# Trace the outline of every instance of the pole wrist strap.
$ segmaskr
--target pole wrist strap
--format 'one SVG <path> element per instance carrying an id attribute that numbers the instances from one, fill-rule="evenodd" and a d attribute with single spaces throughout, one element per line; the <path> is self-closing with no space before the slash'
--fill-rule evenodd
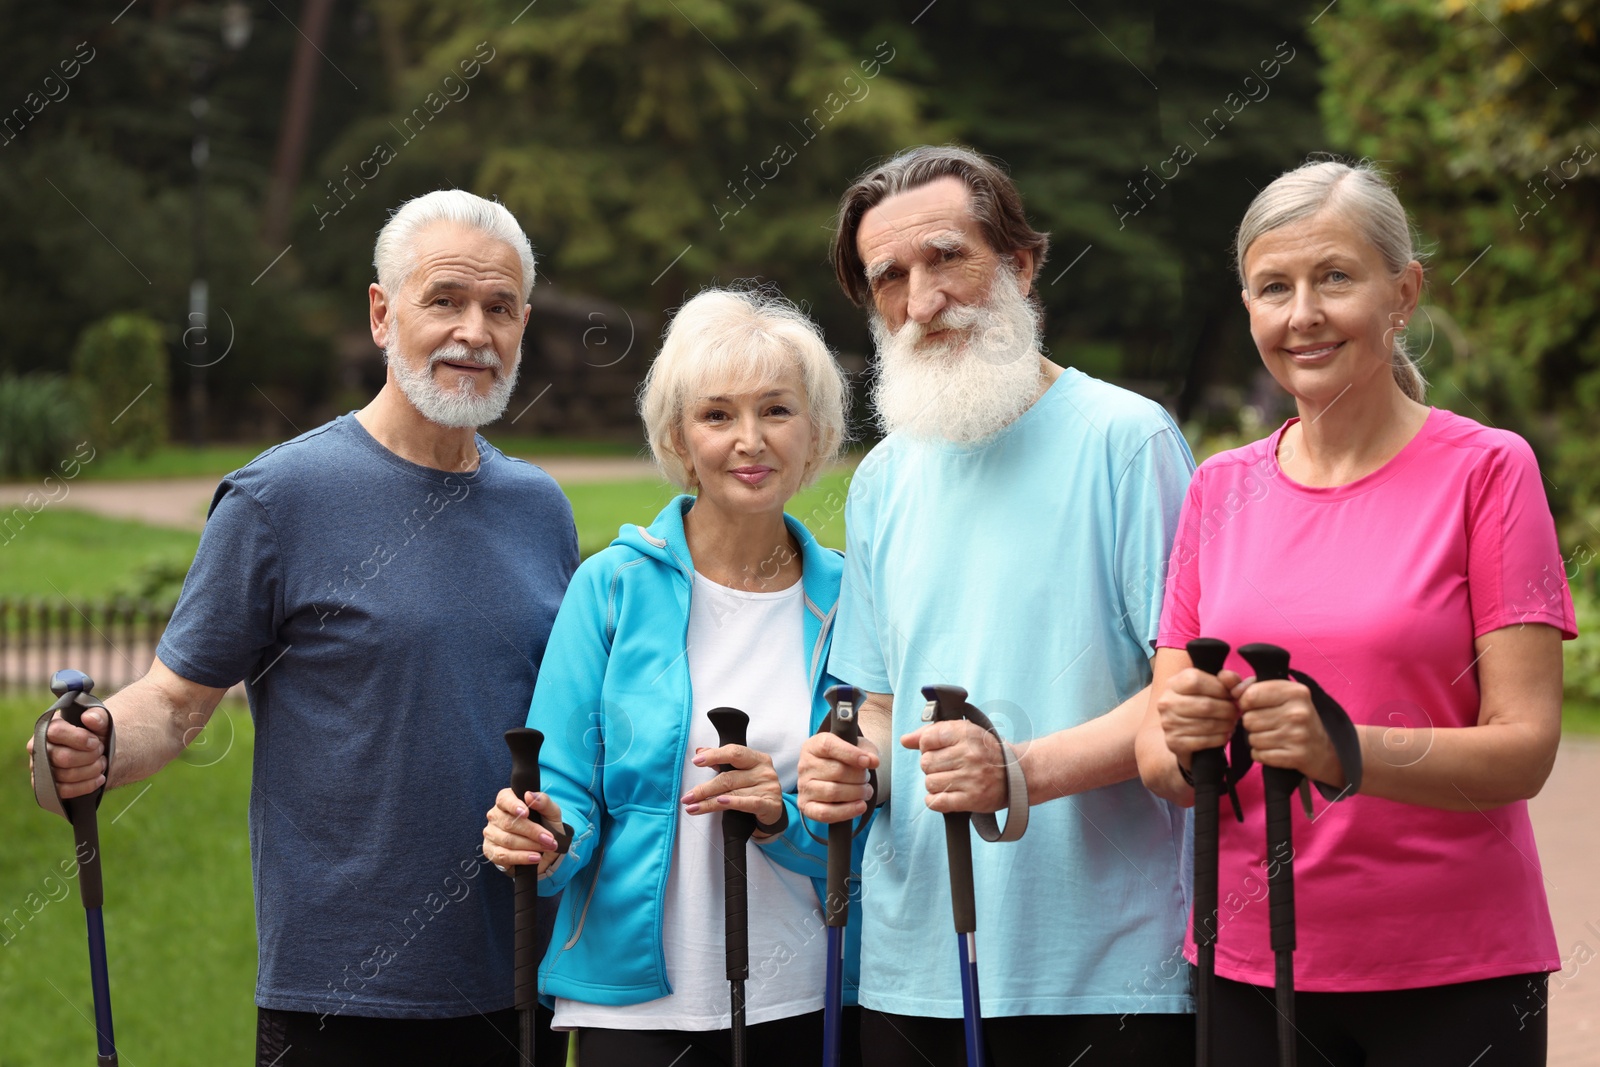
<path id="1" fill-rule="evenodd" d="M 62 698 L 41 716 L 35 723 L 32 764 L 34 793 L 37 804 L 45 810 L 70 820 L 63 806 L 48 757 L 47 728 L 59 710 L 66 705 L 67 698 Z M 92 695 L 76 692 L 67 695 L 82 709 L 99 708 L 106 711 L 109 725 L 105 741 L 106 775 L 108 783 L 115 756 L 115 729 L 109 712 L 104 703 Z M 101 786 L 92 794 L 96 810 L 103 797 L 105 786 Z"/>

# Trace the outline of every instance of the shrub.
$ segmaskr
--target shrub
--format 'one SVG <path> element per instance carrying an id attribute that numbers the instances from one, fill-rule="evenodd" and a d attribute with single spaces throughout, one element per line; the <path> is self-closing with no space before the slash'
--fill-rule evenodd
<path id="1" fill-rule="evenodd" d="M 71 459 L 84 421 L 66 380 L 58 376 L 34 375 L 20 377 L 8 374 L 0 377 L 0 478 L 9 479 L 50 474 L 58 463 Z"/>
<path id="2" fill-rule="evenodd" d="M 160 325 L 142 313 L 119 313 L 87 326 L 80 335 L 71 360 L 75 382 L 86 402 L 88 430 L 95 447 L 110 452 L 126 450 L 142 458 L 167 439 L 168 357 Z"/>
<path id="3" fill-rule="evenodd" d="M 1571 588 L 1578 628 L 1577 640 L 1564 642 L 1563 671 L 1564 690 L 1568 698 L 1592 705 L 1600 704 L 1600 599 L 1583 582 L 1573 582 Z"/>

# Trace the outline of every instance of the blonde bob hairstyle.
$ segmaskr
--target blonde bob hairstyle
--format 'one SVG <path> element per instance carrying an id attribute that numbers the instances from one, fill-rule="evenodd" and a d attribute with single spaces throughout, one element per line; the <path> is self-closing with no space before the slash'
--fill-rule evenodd
<path id="1" fill-rule="evenodd" d="M 696 487 L 674 444 L 682 440 L 686 409 L 698 397 L 756 389 L 792 370 L 799 371 L 813 431 L 813 451 L 807 462 L 801 485 L 809 484 L 845 443 L 849 386 L 817 327 L 802 310 L 772 287 L 705 290 L 684 304 L 668 325 L 661 349 L 641 386 L 639 408 L 654 459 L 668 480 L 684 489 Z"/>
<path id="2" fill-rule="evenodd" d="M 1380 170 L 1366 162 L 1351 165 L 1336 160 L 1311 161 L 1278 177 L 1254 198 L 1242 219 L 1235 241 L 1236 267 L 1242 287 L 1248 288 L 1244 273 L 1244 262 L 1249 246 L 1267 233 L 1307 219 L 1326 209 L 1336 211 L 1353 225 L 1380 255 L 1392 277 L 1398 277 L 1412 260 L 1422 261 L 1426 255 L 1417 248 L 1413 228 L 1391 184 Z M 1393 329 L 1391 362 L 1394 378 L 1404 394 L 1414 401 L 1426 403 L 1426 381 L 1409 349 L 1402 329 Z"/>

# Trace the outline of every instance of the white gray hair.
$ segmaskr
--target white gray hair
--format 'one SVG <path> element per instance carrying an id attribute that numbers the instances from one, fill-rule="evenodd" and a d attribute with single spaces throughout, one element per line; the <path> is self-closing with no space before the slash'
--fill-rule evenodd
<path id="1" fill-rule="evenodd" d="M 1400 275 L 1411 261 L 1425 258 L 1408 217 L 1386 175 L 1366 161 L 1352 165 L 1334 160 L 1310 161 L 1278 177 L 1254 198 L 1241 221 L 1235 240 L 1236 267 L 1242 287 L 1247 287 L 1244 271 L 1245 256 L 1251 245 L 1265 234 L 1306 219 L 1328 208 L 1348 219 L 1379 254 L 1393 277 Z M 1425 403 L 1427 383 L 1408 348 L 1402 329 L 1393 330 L 1392 367 L 1395 380 L 1408 398 Z"/>
<path id="2" fill-rule="evenodd" d="M 402 288 L 415 267 L 414 241 L 419 233 L 433 224 L 447 222 L 478 230 L 508 245 L 519 257 L 522 275 L 522 300 L 527 301 L 535 280 L 535 257 L 528 238 L 511 212 L 501 204 L 460 189 L 445 189 L 431 192 L 404 202 L 392 215 L 379 232 L 375 245 L 374 264 L 379 286 L 392 296 Z"/>
<path id="3" fill-rule="evenodd" d="M 796 368 L 800 373 L 813 431 L 813 450 L 801 485 L 808 484 L 826 463 L 834 458 L 847 439 L 846 417 L 850 387 L 815 323 L 797 306 L 771 286 L 757 288 L 705 290 L 684 304 L 668 326 L 661 348 L 640 389 L 639 408 L 652 454 L 666 478 L 680 487 L 691 488 L 692 479 L 674 446 L 683 431 L 685 411 L 695 398 L 727 387 L 729 383 L 766 383 Z"/>

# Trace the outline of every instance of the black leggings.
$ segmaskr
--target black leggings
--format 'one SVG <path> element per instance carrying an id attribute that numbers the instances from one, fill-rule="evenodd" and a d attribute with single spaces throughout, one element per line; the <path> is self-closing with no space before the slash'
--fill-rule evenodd
<path id="1" fill-rule="evenodd" d="M 1453 1067 L 1544 1067 L 1547 1047 L 1546 976 L 1543 972 L 1407 990 L 1340 993 L 1295 993 L 1298 1062 L 1306 1067 L 1410 1067 L 1438 1064 Z M 1273 989 L 1216 978 L 1213 1062 L 1246 1067 L 1277 1067 L 1276 1029 L 1278 1020 Z"/>
<path id="2" fill-rule="evenodd" d="M 1190 1067 L 1194 1062 L 1194 1016 L 1187 1014 L 1003 1016 L 984 1020 L 985 1047 L 991 1067 L 1034 1067 L 1045 1064 L 1078 1067 L 1127 1064 L 1142 1067 Z M 962 1019 L 913 1017 L 863 1010 L 861 1035 L 863 1060 L 873 1067 L 965 1067 L 964 1024 Z"/>
<path id="3" fill-rule="evenodd" d="M 258 1008 L 256 1067 L 392 1067 L 396 1064 L 427 1064 L 431 1067 L 514 1067 L 522 1061 L 518 1051 L 519 1019 L 514 1009 L 456 1018 L 419 1020 L 331 1015 Z M 550 1013 L 540 1008 L 536 1060 L 540 1064 L 563 1064 L 566 1056 L 566 1034 L 549 1031 Z"/>
<path id="4" fill-rule="evenodd" d="M 637 1031 L 581 1027 L 577 1030 L 576 1046 L 581 1067 L 727 1067 L 731 1062 L 731 1030 L 699 1031 L 661 1030 Z M 815 1012 L 746 1027 L 748 1062 L 765 1067 L 815 1067 L 822 1059 L 823 1012 Z M 857 1044 L 859 1008 L 844 1008 L 842 1063 L 849 1067 L 859 1067 L 861 1061 Z"/>

